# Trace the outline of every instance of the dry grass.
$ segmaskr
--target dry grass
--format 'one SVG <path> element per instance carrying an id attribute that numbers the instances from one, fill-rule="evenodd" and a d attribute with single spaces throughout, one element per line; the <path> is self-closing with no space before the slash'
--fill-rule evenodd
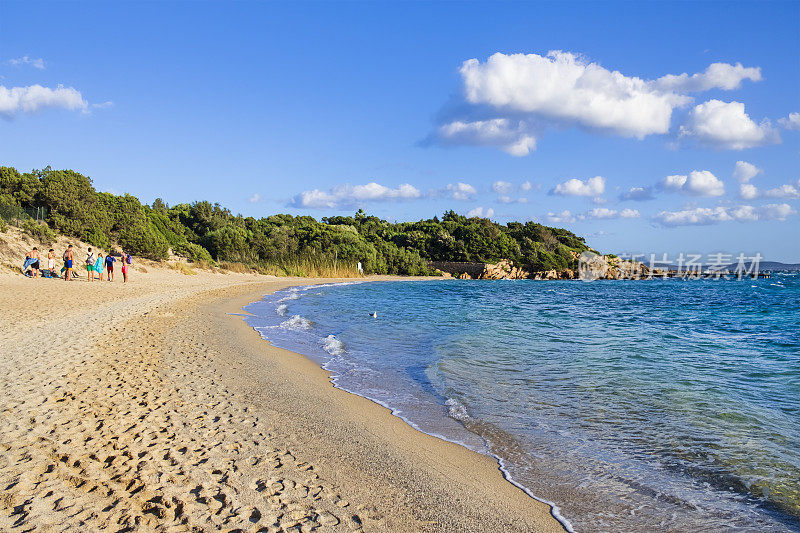
<path id="1" fill-rule="evenodd" d="M 172 263 L 167 263 L 167 265 L 170 269 L 178 271 L 185 275 L 196 275 L 197 271 L 185 263 L 181 262 L 176 262 Z"/>

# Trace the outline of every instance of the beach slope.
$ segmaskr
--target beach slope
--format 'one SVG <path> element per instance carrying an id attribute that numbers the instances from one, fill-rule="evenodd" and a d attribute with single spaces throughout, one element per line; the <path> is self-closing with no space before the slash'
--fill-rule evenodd
<path id="1" fill-rule="evenodd" d="M 0 399 L 0 530 L 55 529 L 305 531 L 562 531 L 549 509 L 503 479 L 494 460 L 414 430 L 376 403 L 331 387 L 327 373 L 305 357 L 270 346 L 238 316 L 243 305 L 286 286 L 320 281 L 205 273 L 189 276 L 153 267 L 127 284 L 33 280 L 11 275 L 0 276 L 1 341 L 0 384 L 4 393 Z"/>

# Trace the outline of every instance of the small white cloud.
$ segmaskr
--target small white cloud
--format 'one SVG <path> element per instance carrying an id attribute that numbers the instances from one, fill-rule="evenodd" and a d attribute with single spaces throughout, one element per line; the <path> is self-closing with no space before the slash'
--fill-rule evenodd
<path id="1" fill-rule="evenodd" d="M 603 194 L 605 190 L 605 178 L 601 176 L 596 176 L 586 180 L 582 180 L 575 178 L 570 179 L 562 183 L 556 185 L 550 192 L 551 195 L 573 196 L 598 196 Z"/>
<path id="2" fill-rule="evenodd" d="M 757 197 L 759 193 L 757 187 L 749 183 L 742 183 L 740 186 L 740 197 L 746 200 L 750 200 Z"/>
<path id="3" fill-rule="evenodd" d="M 741 183 L 747 183 L 763 170 L 750 163 L 741 160 L 736 162 L 733 174 L 734 179 Z"/>
<path id="4" fill-rule="evenodd" d="M 261 198 L 259 194 L 258 193 L 254 193 L 249 199 L 250 204 L 251 203 L 255 203 L 259 202 Z"/>
<path id="5" fill-rule="evenodd" d="M 559 213 L 548 212 L 546 216 L 549 223 L 556 224 L 572 223 L 576 221 L 576 217 L 568 210 L 565 210 Z"/>
<path id="6" fill-rule="evenodd" d="M 529 130 L 525 121 L 513 121 L 506 118 L 498 118 L 489 120 L 467 122 L 463 121 L 455 121 L 439 126 L 438 137 L 443 144 L 458 145 L 488 146 L 497 147 L 511 155 L 519 157 L 527 155 L 536 148 L 536 138 Z"/>
<path id="7" fill-rule="evenodd" d="M 712 173 L 706 170 L 701 171 L 693 171 L 686 175 L 671 175 L 666 177 L 658 184 L 659 188 L 667 191 L 680 192 L 686 195 L 707 197 L 720 196 L 724 194 L 724 183 Z"/>
<path id="8" fill-rule="evenodd" d="M 722 149 L 741 150 L 780 142 L 780 138 L 777 132 L 765 118 L 760 125 L 754 122 L 745 111 L 744 103 L 737 102 L 728 102 L 712 99 L 693 108 L 689 114 L 687 123 L 680 128 L 680 136 L 691 138 L 703 144 Z"/>
<path id="9" fill-rule="evenodd" d="M 10 120 L 23 113 L 32 114 L 46 108 L 57 108 L 86 111 L 89 104 L 83 98 L 80 92 L 71 87 L 66 88 L 61 85 L 54 89 L 37 85 L 10 88 L 0 85 L 0 117 Z"/>
<path id="10" fill-rule="evenodd" d="M 606 219 L 629 218 L 638 218 L 640 215 L 639 211 L 634 209 L 624 209 L 620 211 L 602 207 L 604 208 L 595 208 L 589 211 L 580 218 L 589 219 Z"/>
<path id="11" fill-rule="evenodd" d="M 779 124 L 784 128 L 788 130 L 800 130 L 800 112 L 792 112 L 786 118 L 782 118 L 778 120 Z"/>
<path id="12" fill-rule="evenodd" d="M 456 184 L 448 184 L 445 189 L 445 190 L 453 200 L 465 201 L 470 200 L 477 194 L 477 190 L 472 185 L 460 182 Z"/>
<path id="13" fill-rule="evenodd" d="M 491 208 L 485 209 L 479 206 L 475 208 L 468 211 L 466 216 L 469 218 L 475 217 L 484 218 L 490 218 L 494 216 L 494 210 Z"/>
<path id="14" fill-rule="evenodd" d="M 696 73 L 690 76 L 686 73 L 679 75 L 666 75 L 655 81 L 653 85 L 662 90 L 680 92 L 697 92 L 706 91 L 716 88 L 727 90 L 734 90 L 740 87 L 743 80 L 759 81 L 762 79 L 760 67 L 743 67 L 740 62 L 734 65 L 723 63 L 712 63 L 701 73 Z"/>
<path id="15" fill-rule="evenodd" d="M 708 225 L 722 222 L 735 221 L 744 222 L 762 220 L 784 220 L 789 216 L 797 213 L 789 204 L 771 204 L 760 207 L 755 207 L 748 205 L 729 207 L 720 206 L 712 208 L 695 208 L 678 211 L 662 211 L 653 218 L 664 226 L 673 227 L 677 226 Z"/>
<path id="16" fill-rule="evenodd" d="M 626 192 L 620 195 L 620 200 L 645 201 L 654 199 L 652 188 L 648 186 L 649 187 L 632 187 Z"/>
<path id="17" fill-rule="evenodd" d="M 501 203 L 527 203 L 528 199 L 517 195 L 521 192 L 528 192 L 532 187 L 529 181 L 524 182 L 518 186 L 510 182 L 499 180 L 492 183 L 492 190 L 498 194 L 497 200 Z"/>
<path id="18" fill-rule="evenodd" d="M 800 180 L 795 184 L 785 184 L 773 189 L 765 190 L 764 195 L 765 197 L 774 198 L 780 198 L 795 199 L 800 198 Z"/>
<path id="19" fill-rule="evenodd" d="M 106 109 L 111 107 L 115 104 L 111 101 L 107 101 L 105 102 L 94 104 L 92 104 L 92 107 L 98 109 Z"/>
<path id="20" fill-rule="evenodd" d="M 23 56 L 23 57 L 15 59 L 9 59 L 6 63 L 12 66 L 19 67 L 27 65 L 40 70 L 45 70 L 45 64 L 42 58 L 32 58 L 27 55 Z"/>
<path id="21" fill-rule="evenodd" d="M 342 206 L 355 205 L 359 203 L 398 200 L 407 200 L 416 199 L 422 196 L 419 190 L 409 184 L 403 184 L 394 189 L 372 182 L 365 185 L 352 186 L 348 184 L 335 187 L 326 191 L 316 189 L 302 192 L 294 197 L 289 204 L 295 207 L 316 208 L 331 208 Z"/>

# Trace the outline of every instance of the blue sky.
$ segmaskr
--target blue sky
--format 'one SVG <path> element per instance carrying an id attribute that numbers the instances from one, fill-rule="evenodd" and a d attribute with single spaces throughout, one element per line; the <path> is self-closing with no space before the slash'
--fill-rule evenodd
<path id="1" fill-rule="evenodd" d="M 72 3 L 0 2 L 0 163 L 26 170 L 47 166 L 76 169 L 92 177 L 98 190 L 132 193 L 147 203 L 160 196 L 170 204 L 209 199 L 246 215 L 261 216 L 279 212 L 323 216 L 364 210 L 395 221 L 427 218 L 449 209 L 466 214 L 482 213 L 499 222 L 534 220 L 574 230 L 600 251 L 623 253 L 759 253 L 771 259 L 800 262 L 800 113 L 800 44 L 800 4 L 796 3 L 350 3 Z"/>

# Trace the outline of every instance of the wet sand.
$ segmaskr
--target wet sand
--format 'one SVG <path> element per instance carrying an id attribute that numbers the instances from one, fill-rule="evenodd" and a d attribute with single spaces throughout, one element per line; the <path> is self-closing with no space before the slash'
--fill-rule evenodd
<path id="1" fill-rule="evenodd" d="M 495 460 L 414 430 L 378 404 L 332 387 L 327 372 L 305 357 L 269 345 L 237 315 L 246 304 L 287 286 L 332 281 L 211 273 L 188 276 L 167 269 L 149 268 L 148 274 L 133 272 L 130 284 L 32 280 L 8 274 L 0 275 L 1 342 L 0 375 L 0 530 L 85 530 L 400 531 L 564 531 L 546 507 L 503 479 Z"/>

